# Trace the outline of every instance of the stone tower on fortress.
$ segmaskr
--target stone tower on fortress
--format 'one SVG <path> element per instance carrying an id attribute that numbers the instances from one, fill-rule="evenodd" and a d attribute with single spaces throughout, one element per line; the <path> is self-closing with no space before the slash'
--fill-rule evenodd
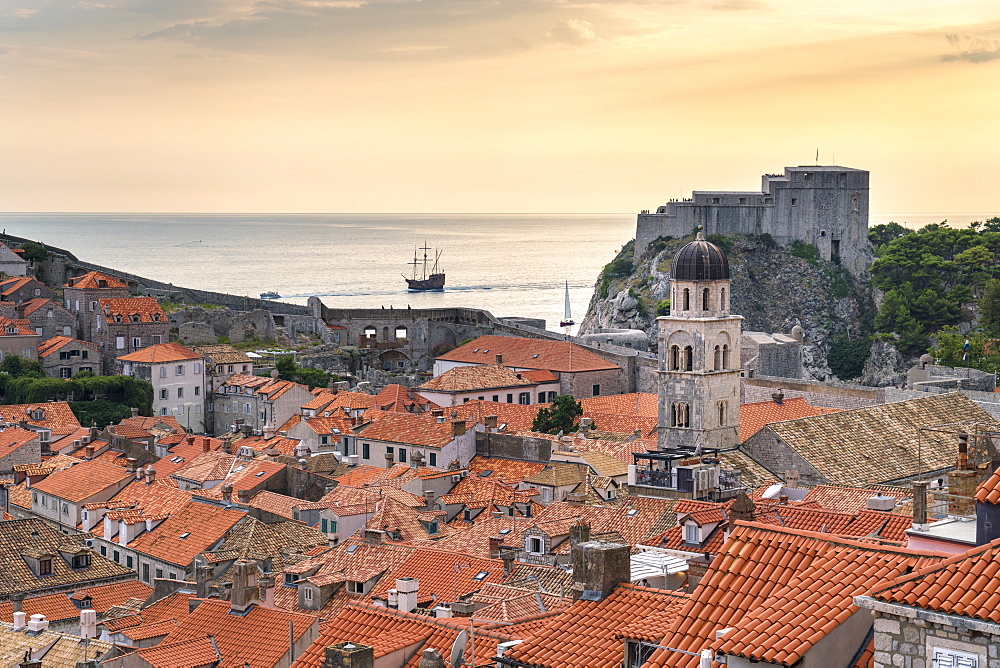
<path id="1" fill-rule="evenodd" d="M 635 252 L 637 258 L 651 241 L 661 236 L 680 238 L 689 235 L 695 226 L 701 226 L 706 234 L 770 234 L 777 243 L 785 245 L 797 240 L 815 245 L 824 259 L 838 262 L 856 276 L 870 267 L 871 256 L 868 250 L 869 172 L 845 166 L 811 166 L 786 167 L 784 174 L 764 174 L 761 192 L 693 191 L 691 198 L 669 201 L 653 213 L 644 211 L 638 215 Z"/>

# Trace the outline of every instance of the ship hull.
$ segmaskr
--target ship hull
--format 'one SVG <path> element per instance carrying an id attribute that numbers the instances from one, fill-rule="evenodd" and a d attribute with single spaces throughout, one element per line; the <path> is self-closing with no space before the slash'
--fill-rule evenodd
<path id="1" fill-rule="evenodd" d="M 445 283 L 445 273 L 432 274 L 426 279 L 412 279 L 406 278 L 407 287 L 408 291 L 416 292 L 435 291 L 443 291 Z"/>

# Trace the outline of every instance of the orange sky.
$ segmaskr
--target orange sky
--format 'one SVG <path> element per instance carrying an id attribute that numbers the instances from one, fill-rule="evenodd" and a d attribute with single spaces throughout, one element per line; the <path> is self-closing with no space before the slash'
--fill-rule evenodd
<path id="1" fill-rule="evenodd" d="M 695 189 L 756 189 L 762 173 L 819 160 L 872 171 L 872 213 L 1000 211 L 1000 5 L 996 1 L 816 2 L 805 0 L 592 0 L 170 0 L 8 0 L 0 10 L 0 211 L 628 212 L 651 207 Z"/>

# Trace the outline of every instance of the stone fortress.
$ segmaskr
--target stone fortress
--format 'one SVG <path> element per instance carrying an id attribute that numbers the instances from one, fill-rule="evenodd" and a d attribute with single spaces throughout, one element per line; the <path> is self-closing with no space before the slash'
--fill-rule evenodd
<path id="1" fill-rule="evenodd" d="M 869 213 L 869 172 L 845 166 L 808 166 L 786 167 L 783 174 L 764 174 L 761 192 L 712 191 L 694 191 L 690 198 L 669 201 L 652 212 L 642 211 L 637 218 L 635 253 L 637 259 L 647 246 L 658 237 L 681 238 L 691 234 L 695 226 L 701 226 L 705 234 L 740 235 L 769 234 L 779 244 L 786 245 L 796 241 L 815 245 L 823 259 L 839 263 L 856 277 L 867 270 L 871 262 L 868 237 Z"/>

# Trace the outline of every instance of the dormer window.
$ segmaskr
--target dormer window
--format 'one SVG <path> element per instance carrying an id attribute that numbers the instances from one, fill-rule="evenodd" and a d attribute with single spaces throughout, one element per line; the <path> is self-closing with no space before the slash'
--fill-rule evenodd
<path id="1" fill-rule="evenodd" d="M 117 323 L 121 323 L 122 321 L 122 316 L 119 314 L 114 316 L 114 321 Z"/>
<path id="2" fill-rule="evenodd" d="M 533 536 L 525 537 L 525 550 L 530 554 L 544 554 L 544 544 L 541 537 Z"/>
<path id="3" fill-rule="evenodd" d="M 44 410 L 40 409 L 35 409 L 31 411 L 31 419 L 37 421 L 43 420 L 45 415 Z"/>
<path id="4" fill-rule="evenodd" d="M 17 330 L 15 326 L 7 326 L 6 329 L 6 334 L 11 335 L 16 334 Z"/>
<path id="5" fill-rule="evenodd" d="M 693 522 L 689 522 L 684 525 L 684 542 L 690 544 L 698 544 L 701 542 L 700 537 L 700 528 Z"/>
<path id="6" fill-rule="evenodd" d="M 158 322 L 160 321 L 160 315 L 157 313 L 156 313 L 152 315 L 152 319 L 153 321 Z"/>
<path id="7" fill-rule="evenodd" d="M 81 569 L 89 567 L 91 563 L 91 554 L 81 554 L 73 557 L 71 565 L 73 569 Z M 86 606 L 89 607 L 89 602 Z"/>
<path id="8" fill-rule="evenodd" d="M 140 316 L 137 314 L 132 314 L 130 317 L 130 322 L 135 323 L 141 322 L 140 321 Z"/>
<path id="9" fill-rule="evenodd" d="M 38 561 L 39 567 L 39 576 L 45 576 L 52 575 L 52 558 L 43 558 Z"/>

